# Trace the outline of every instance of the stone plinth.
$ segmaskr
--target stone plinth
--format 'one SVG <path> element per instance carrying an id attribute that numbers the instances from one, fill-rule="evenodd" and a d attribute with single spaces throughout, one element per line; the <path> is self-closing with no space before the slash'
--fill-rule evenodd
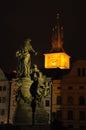
<path id="1" fill-rule="evenodd" d="M 31 106 L 32 96 L 30 92 L 30 88 L 33 82 L 30 78 L 23 78 L 19 81 L 21 81 L 21 85 L 18 87 L 20 87 L 19 91 L 20 95 L 18 98 L 17 104 L 13 119 L 13 123 L 15 124 L 22 125 L 20 124 L 25 125 L 30 125 L 34 124 L 31 122 L 33 122 L 32 115 L 32 108 Z M 48 118 L 48 113 L 46 112 L 42 103 L 38 104 L 40 105 L 36 104 L 36 109 L 35 113 L 34 122 L 35 125 L 39 125 L 48 124 L 49 116 Z"/>
<path id="2" fill-rule="evenodd" d="M 31 101 L 32 97 L 30 92 L 30 88 L 33 82 L 30 78 L 23 78 L 19 80 L 19 88 L 20 88 L 18 93 L 19 93 L 17 104 L 13 120 L 14 125 L 15 124 L 32 124 L 32 114 Z"/>

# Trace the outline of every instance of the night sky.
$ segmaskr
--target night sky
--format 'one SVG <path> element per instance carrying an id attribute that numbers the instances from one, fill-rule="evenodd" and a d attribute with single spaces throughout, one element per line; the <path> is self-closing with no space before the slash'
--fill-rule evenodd
<path id="1" fill-rule="evenodd" d="M 64 50 L 70 55 L 73 60 L 84 59 L 86 59 L 86 10 L 85 3 L 78 2 L 80 1 L 78 0 L 29 0 L 5 0 L 0 3 L 0 11 L 1 15 L 0 22 L 0 67 L 4 70 L 2 71 L 8 72 L 13 71 L 11 70 L 16 69 L 17 65 L 16 51 L 19 50 L 22 45 L 25 38 L 31 38 L 32 40 L 32 45 L 34 49 L 38 51 L 38 55 L 36 56 L 32 56 L 32 63 L 36 63 L 40 69 L 41 68 L 44 67 L 44 58 L 43 54 L 47 52 L 51 49 L 51 43 L 52 29 L 54 26 L 56 22 L 56 13 L 60 13 L 61 22 L 64 28 Z"/>

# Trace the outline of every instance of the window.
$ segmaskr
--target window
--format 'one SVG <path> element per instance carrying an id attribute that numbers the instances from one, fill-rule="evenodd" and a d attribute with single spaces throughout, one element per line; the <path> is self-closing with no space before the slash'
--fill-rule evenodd
<path id="1" fill-rule="evenodd" d="M 0 96 L 0 104 L 2 102 L 2 98 Z"/>
<path id="2" fill-rule="evenodd" d="M 78 77 L 79 76 L 81 75 L 81 71 L 79 67 L 77 70 Z"/>
<path id="3" fill-rule="evenodd" d="M 68 98 L 68 103 L 69 105 L 73 105 L 73 98 L 74 97 L 70 96 Z"/>
<path id="4" fill-rule="evenodd" d="M 0 103 L 5 103 L 6 101 L 6 97 L 0 97 Z"/>
<path id="5" fill-rule="evenodd" d="M 77 71 L 77 75 L 80 76 L 85 76 L 85 68 L 78 68 Z"/>
<path id="6" fill-rule="evenodd" d="M 73 111 L 71 110 L 69 111 L 68 112 L 68 120 L 73 120 Z"/>
<path id="7" fill-rule="evenodd" d="M 45 102 L 45 106 L 48 107 L 50 105 L 49 100 L 46 100 Z"/>
<path id="8" fill-rule="evenodd" d="M 2 103 L 5 103 L 6 101 L 6 97 L 2 97 Z"/>
<path id="9" fill-rule="evenodd" d="M 61 89 L 60 85 L 58 88 L 57 86 L 57 89 Z"/>
<path id="10" fill-rule="evenodd" d="M 82 68 L 82 76 L 85 76 L 85 68 Z"/>
<path id="11" fill-rule="evenodd" d="M 2 86 L 0 86 L 0 91 L 2 91 Z"/>
<path id="12" fill-rule="evenodd" d="M 85 111 L 79 111 L 79 120 L 85 120 Z"/>
<path id="13" fill-rule="evenodd" d="M 6 86 L 3 86 L 3 91 L 6 91 Z"/>
<path id="14" fill-rule="evenodd" d="M 62 97 L 61 96 L 57 96 L 57 105 L 61 105 L 62 103 Z"/>
<path id="15" fill-rule="evenodd" d="M 59 110 L 56 112 L 56 116 L 57 120 L 62 120 L 62 112 L 63 111 Z"/>
<path id="16" fill-rule="evenodd" d="M 85 101 L 84 96 L 80 96 L 79 99 L 79 105 L 85 105 Z"/>
<path id="17" fill-rule="evenodd" d="M 0 91 L 6 91 L 6 86 L 0 86 Z"/>
<path id="18" fill-rule="evenodd" d="M 71 86 L 68 87 L 69 91 L 70 90 L 74 88 Z"/>
<path id="19" fill-rule="evenodd" d="M 0 109 L 0 115 L 2 115 L 2 117 L 5 113 L 5 109 Z"/>
<path id="20" fill-rule="evenodd" d="M 54 112 L 52 112 L 52 118 L 55 119 L 56 117 L 56 113 Z"/>
<path id="21" fill-rule="evenodd" d="M 85 89 L 85 87 L 84 86 L 80 86 L 79 89 Z"/>

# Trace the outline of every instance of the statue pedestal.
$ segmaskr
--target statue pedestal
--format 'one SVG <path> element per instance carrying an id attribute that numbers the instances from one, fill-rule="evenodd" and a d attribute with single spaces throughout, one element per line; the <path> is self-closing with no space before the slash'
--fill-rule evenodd
<path id="1" fill-rule="evenodd" d="M 43 106 L 41 105 L 42 106 L 38 106 L 36 107 L 35 118 L 35 124 L 40 125 L 44 125 L 48 124 L 49 119 L 49 115 L 48 114 L 45 110 Z"/>
<path id="2" fill-rule="evenodd" d="M 31 104 L 32 96 L 30 92 L 30 88 L 33 82 L 30 78 L 28 78 L 24 77 L 26 78 L 21 78 L 19 81 L 20 85 L 19 83 L 19 89 L 20 87 L 19 91 L 19 95 L 16 108 L 14 115 L 13 122 L 15 124 L 32 124 L 32 111 Z"/>
<path id="3" fill-rule="evenodd" d="M 17 103 L 16 109 L 14 115 L 13 122 L 14 124 L 23 125 L 32 125 L 33 123 L 33 116 L 31 104 L 32 98 L 30 91 L 30 88 L 33 82 L 31 79 L 27 78 L 22 78 L 21 81 L 21 85 L 23 86 L 19 86 L 22 88 L 20 89 L 22 94 L 20 97 L 19 101 Z M 37 103 L 34 117 L 34 125 L 39 125 L 48 124 L 49 116 L 48 118 L 48 113 L 45 111 L 43 106 L 41 102 L 39 106 Z"/>
<path id="4" fill-rule="evenodd" d="M 16 109 L 14 120 L 14 124 L 17 124 L 22 125 L 20 124 L 25 125 L 32 125 L 32 119 L 33 121 L 32 116 L 32 109 L 30 105 L 26 103 L 25 104 L 23 100 L 21 100 L 21 101 L 18 105 Z M 34 125 L 44 125 L 48 124 L 48 120 L 49 120 L 48 114 L 44 109 L 42 106 L 37 106 L 36 108 L 34 120 Z"/>
<path id="5" fill-rule="evenodd" d="M 23 125 L 29 125 L 27 124 L 31 125 L 32 123 L 32 109 L 30 105 L 26 103 L 22 100 L 17 104 L 17 106 L 14 117 L 14 123 L 13 121 L 14 124 Z"/>

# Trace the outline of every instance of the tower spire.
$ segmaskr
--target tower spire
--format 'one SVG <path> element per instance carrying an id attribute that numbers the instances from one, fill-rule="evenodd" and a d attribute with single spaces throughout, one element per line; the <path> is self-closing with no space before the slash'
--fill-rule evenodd
<path id="1" fill-rule="evenodd" d="M 60 26 L 60 20 L 59 13 L 57 13 L 57 18 L 56 16 L 57 20 L 57 23 L 53 29 L 52 35 L 52 39 L 51 44 L 52 45 L 51 52 L 63 52 L 64 51 L 63 46 L 63 27 Z"/>

